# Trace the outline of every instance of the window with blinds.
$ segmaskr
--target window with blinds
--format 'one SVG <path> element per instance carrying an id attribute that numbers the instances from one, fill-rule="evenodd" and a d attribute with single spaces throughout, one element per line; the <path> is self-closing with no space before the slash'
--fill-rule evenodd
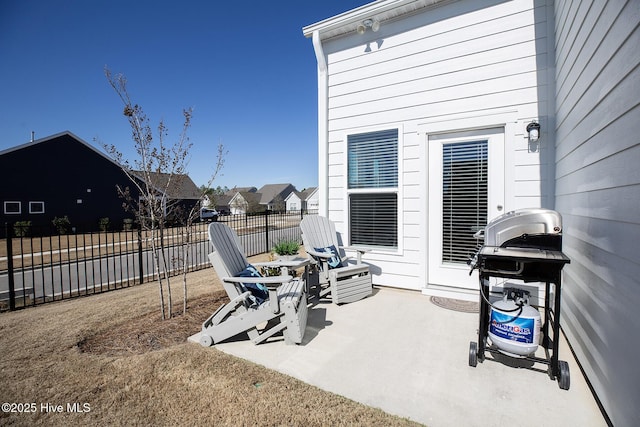
<path id="1" fill-rule="evenodd" d="M 443 226 L 442 261 L 450 263 L 466 263 L 472 253 L 476 251 L 477 241 L 472 235 L 485 226 L 487 222 L 488 183 L 487 175 L 488 171 L 488 140 L 446 144 L 443 147 L 443 216 L 442 220 Z"/>
<path id="2" fill-rule="evenodd" d="M 368 246 L 391 247 L 395 248 L 398 244 L 398 205 L 397 201 L 398 179 L 398 129 L 388 130 L 349 135 L 347 139 L 348 175 L 350 227 L 350 244 Z"/>
<path id="3" fill-rule="evenodd" d="M 371 193 L 373 194 L 352 194 L 350 197 L 350 215 L 351 245 L 357 245 L 375 246 L 386 247 L 397 247 L 397 194 L 388 194 Z"/>
<path id="4" fill-rule="evenodd" d="M 372 188 L 395 188 L 398 184 L 398 129 L 348 135 L 348 189 Z"/>

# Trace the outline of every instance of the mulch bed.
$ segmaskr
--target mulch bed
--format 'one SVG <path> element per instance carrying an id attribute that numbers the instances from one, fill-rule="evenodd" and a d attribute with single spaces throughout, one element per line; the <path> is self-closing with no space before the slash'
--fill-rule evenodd
<path id="1" fill-rule="evenodd" d="M 185 343 L 188 337 L 198 332 L 203 322 L 221 305 L 229 301 L 224 291 L 217 291 L 212 294 L 193 299 L 188 301 L 186 315 L 182 311 L 182 300 L 173 303 L 180 306 L 173 308 L 174 314 L 170 319 L 161 320 L 160 308 L 156 311 L 144 314 L 132 320 L 120 323 L 115 327 L 84 338 L 77 345 L 80 351 L 88 353 L 106 356 L 117 356 L 143 354 L 152 351 L 160 350 L 176 345 Z"/>

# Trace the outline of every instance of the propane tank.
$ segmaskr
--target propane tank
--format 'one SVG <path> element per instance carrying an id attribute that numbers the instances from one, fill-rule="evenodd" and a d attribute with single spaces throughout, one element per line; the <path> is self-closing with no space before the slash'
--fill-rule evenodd
<path id="1" fill-rule="evenodd" d="M 536 352 L 539 343 L 541 324 L 541 315 L 537 309 L 529 305 L 529 292 L 518 289 L 507 289 L 504 294 L 503 299 L 492 304 L 490 313 L 489 334 L 492 343 L 502 352 L 510 355 L 521 356 L 529 356 Z"/>

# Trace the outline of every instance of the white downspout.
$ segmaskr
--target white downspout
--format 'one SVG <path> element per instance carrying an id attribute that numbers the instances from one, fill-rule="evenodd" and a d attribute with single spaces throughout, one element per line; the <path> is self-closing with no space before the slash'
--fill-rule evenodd
<path id="1" fill-rule="evenodd" d="M 318 173 L 319 177 L 318 184 L 319 210 L 319 215 L 328 217 L 328 128 L 328 81 L 327 64 L 320 37 L 319 31 L 317 30 L 312 33 L 312 40 L 318 67 Z"/>

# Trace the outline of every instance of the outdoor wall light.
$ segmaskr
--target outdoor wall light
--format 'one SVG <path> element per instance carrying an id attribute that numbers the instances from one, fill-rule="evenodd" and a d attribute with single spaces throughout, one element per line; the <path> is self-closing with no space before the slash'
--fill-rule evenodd
<path id="1" fill-rule="evenodd" d="M 357 33 L 359 34 L 363 34 L 366 32 L 367 28 L 371 28 L 372 32 L 376 32 L 380 29 L 380 25 L 379 21 L 372 19 L 367 19 L 361 22 L 357 27 Z"/>
<path id="2" fill-rule="evenodd" d="M 534 122 L 529 123 L 526 128 L 528 135 L 529 142 L 536 142 L 539 140 L 540 136 L 540 124 L 534 121 Z"/>

